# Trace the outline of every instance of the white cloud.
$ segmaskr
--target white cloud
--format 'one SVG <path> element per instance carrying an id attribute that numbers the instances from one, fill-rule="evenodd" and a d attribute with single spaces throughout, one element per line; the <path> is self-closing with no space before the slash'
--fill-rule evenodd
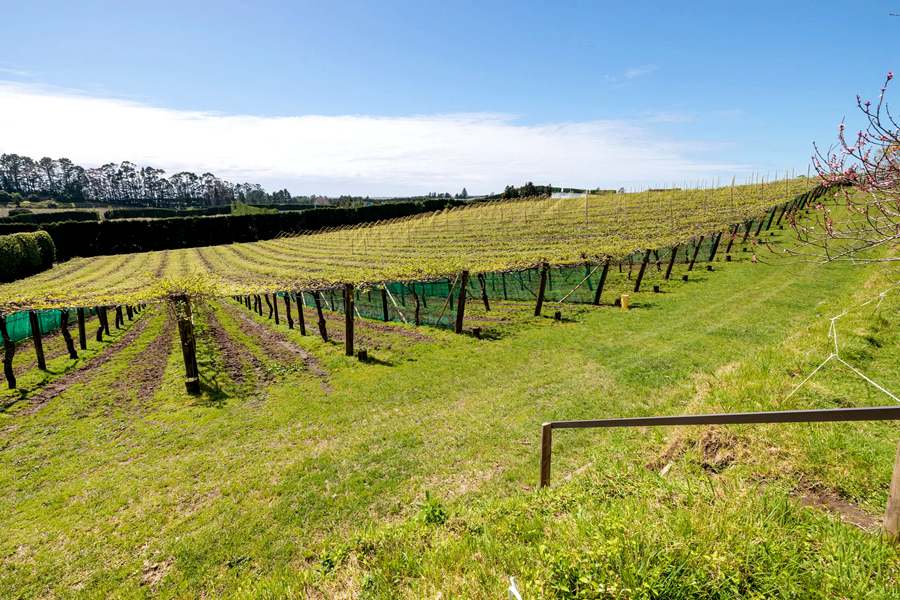
<path id="1" fill-rule="evenodd" d="M 634 67 L 626 69 L 624 75 L 625 79 L 633 79 L 647 75 L 648 75 L 659 69 L 656 65 L 644 65 L 642 66 Z"/>
<path id="2" fill-rule="evenodd" d="M 164 168 L 170 173 L 178 170 L 209 171 L 229 180 L 258 182 L 271 189 L 286 186 L 294 193 L 356 193 L 383 195 L 457 190 L 465 186 L 472 192 L 500 191 L 506 184 L 528 181 L 575 186 L 634 186 L 728 175 L 744 166 L 700 159 L 712 150 L 709 146 L 661 138 L 645 125 L 617 119 L 525 125 L 506 115 L 476 113 L 397 117 L 355 115 L 263 117 L 165 109 L 120 99 L 93 97 L 74 92 L 0 81 L 0 151 L 34 156 L 66 157 L 88 166 L 125 160 Z"/>

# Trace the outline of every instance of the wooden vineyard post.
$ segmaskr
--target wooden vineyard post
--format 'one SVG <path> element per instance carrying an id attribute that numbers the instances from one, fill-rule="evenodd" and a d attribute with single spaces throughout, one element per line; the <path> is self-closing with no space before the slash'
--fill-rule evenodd
<path id="1" fill-rule="evenodd" d="M 742 244 L 746 243 L 748 237 L 752 227 L 753 220 L 752 219 L 746 222 L 745 223 L 745 230 L 741 243 Z"/>
<path id="2" fill-rule="evenodd" d="M 103 320 L 101 314 L 101 307 L 97 306 L 95 309 L 95 313 L 97 317 L 98 325 L 98 329 L 96 335 L 96 339 L 98 342 L 102 341 L 104 330 Z"/>
<path id="3" fill-rule="evenodd" d="M 456 320 L 454 330 L 457 334 L 462 333 L 467 292 L 467 288 L 469 273 L 467 270 L 463 270 L 460 275 L 460 291 L 458 296 Z"/>
<path id="4" fill-rule="evenodd" d="M 635 283 L 634 290 L 635 293 L 639 292 L 642 279 L 644 275 L 649 259 L 651 251 L 649 249 L 645 251 L 636 281 Z"/>
<path id="5" fill-rule="evenodd" d="M 34 347 L 36 353 L 38 369 L 42 370 L 46 370 L 46 365 L 42 342 L 42 336 L 38 316 L 36 311 L 29 311 L 29 317 L 31 328 Z"/>
<path id="6" fill-rule="evenodd" d="M 185 387 L 188 394 L 197 395 L 201 392 L 199 372 L 196 355 L 196 345 L 190 304 L 190 300 L 185 294 L 174 298 L 172 302 L 172 307 L 178 326 L 185 369 Z"/>
<path id="7" fill-rule="evenodd" d="M 414 313 L 414 325 L 418 327 L 421 323 L 420 314 L 420 298 L 418 294 L 415 290 L 414 284 L 409 287 L 410 292 L 415 304 L 414 305 L 415 312 Z M 424 296 L 424 289 L 423 291 L 423 298 Z"/>
<path id="8" fill-rule="evenodd" d="M 83 307 L 77 309 L 78 332 L 79 338 L 79 345 L 81 350 L 86 350 L 87 348 L 86 332 L 85 321 L 85 311 Z"/>
<path id="9" fill-rule="evenodd" d="M 728 243 L 725 251 L 726 255 L 730 253 L 738 230 L 740 226 L 739 224 L 735 224 L 732 228 L 730 234 Z"/>
<path id="10" fill-rule="evenodd" d="M 664 276 L 664 280 L 668 281 L 669 280 L 674 263 L 677 257 L 677 254 L 679 247 L 678 243 L 672 248 L 669 262 Z"/>
<path id="11" fill-rule="evenodd" d="M 13 360 L 16 350 L 15 343 L 12 342 L 9 336 L 6 324 L 6 319 L 5 315 L 0 315 L 0 336 L 2 339 L 4 349 L 3 364 L 4 375 L 9 389 L 15 389 L 17 384 L 13 368 Z"/>
<path id="12" fill-rule="evenodd" d="M 115 325 L 116 329 L 121 329 L 124 325 L 124 319 L 121 305 L 117 305 L 115 312 Z"/>
<path id="13" fill-rule="evenodd" d="M 276 325 L 280 324 L 279 312 L 278 305 L 277 296 L 277 292 L 272 292 L 272 300 L 274 320 Z"/>
<path id="14" fill-rule="evenodd" d="M 552 426 L 549 422 L 542 425 L 540 475 L 540 487 L 548 487 L 550 483 L 552 450 Z"/>
<path id="15" fill-rule="evenodd" d="M 108 307 L 102 306 L 100 314 L 102 318 L 103 330 L 105 335 L 110 336 L 111 334 L 109 327 L 108 320 Z"/>
<path id="16" fill-rule="evenodd" d="M 764 223 L 766 220 L 766 215 L 763 215 L 759 222 L 756 230 L 754 234 L 754 237 L 759 237 L 761 231 Z"/>
<path id="17" fill-rule="evenodd" d="M 273 308 L 271 300 L 270 302 L 269 294 L 267 293 L 263 295 L 264 299 L 268 308 L 268 319 L 272 319 L 273 315 Z"/>
<path id="18" fill-rule="evenodd" d="M 602 292 L 604 287 L 608 272 L 610 261 L 608 257 L 604 263 L 600 278 L 596 288 L 593 300 L 593 304 L 599 306 Z"/>
<path id="19" fill-rule="evenodd" d="M 354 354 L 354 297 L 353 292 L 354 288 L 353 284 L 348 283 L 344 285 L 343 296 L 345 319 L 345 354 L 352 357 Z"/>
<path id="20" fill-rule="evenodd" d="M 63 338 L 70 358 L 73 359 L 77 359 L 78 355 L 75 349 L 74 342 L 68 329 L 69 313 L 69 309 L 62 309 L 60 316 L 60 326 L 61 334 Z"/>
<path id="21" fill-rule="evenodd" d="M 294 329 L 294 322 L 291 313 L 291 301 L 289 292 L 285 292 L 284 296 L 285 312 L 286 317 L 289 329 Z"/>
<path id="22" fill-rule="evenodd" d="M 507 289 L 506 281 L 505 276 L 505 272 L 500 272 L 502 286 L 503 296 L 504 300 L 508 300 Z"/>
<path id="23" fill-rule="evenodd" d="M 890 486 L 889 493 L 883 526 L 886 536 L 891 540 L 895 542 L 900 541 L 900 442 L 898 445 Z"/>
<path id="24" fill-rule="evenodd" d="M 705 236 L 700 236 L 700 237 L 694 250 L 689 266 L 687 270 L 692 271 L 694 265 L 701 246 Z"/>
<path id="25" fill-rule="evenodd" d="M 482 300 L 486 311 L 490 311 L 490 306 L 488 297 L 487 292 L 486 282 L 486 278 L 484 273 L 479 273 L 477 277 L 480 285 L 481 291 Z"/>
<path id="26" fill-rule="evenodd" d="M 709 258 L 707 262 L 711 262 L 713 261 L 720 243 L 723 232 L 719 232 L 716 236 L 713 241 L 712 247 Z"/>
<path id="27" fill-rule="evenodd" d="M 323 341 L 328 341 L 326 322 L 321 307 L 321 293 L 318 291 L 313 291 L 312 293 L 317 314 L 319 331 Z"/>
<path id="28" fill-rule="evenodd" d="M 782 206 L 782 209 L 775 224 L 776 226 L 780 225 L 782 219 L 787 211 L 788 207 L 787 203 Z"/>
<path id="29" fill-rule="evenodd" d="M 545 262 L 542 264 L 540 273 L 539 288 L 535 307 L 534 316 L 536 317 L 541 315 L 542 307 L 546 290 L 547 276 L 549 269 L 549 264 Z"/>
<path id="30" fill-rule="evenodd" d="M 126 305 L 126 314 L 129 321 L 133 321 L 134 313 L 131 305 Z"/>
<path id="31" fill-rule="evenodd" d="M 382 287 L 380 291 L 381 299 L 382 303 L 383 321 L 386 322 L 389 320 L 389 315 L 387 297 L 386 282 Z"/>
<path id="32" fill-rule="evenodd" d="M 304 300 L 302 291 L 296 291 L 296 299 L 298 318 L 298 323 L 301 335 L 304 336 L 306 335 L 306 331 L 304 311 Z"/>
<path id="33" fill-rule="evenodd" d="M 769 230 L 773 222 L 777 208 L 778 207 L 773 207 L 767 223 L 765 228 L 767 232 Z"/>

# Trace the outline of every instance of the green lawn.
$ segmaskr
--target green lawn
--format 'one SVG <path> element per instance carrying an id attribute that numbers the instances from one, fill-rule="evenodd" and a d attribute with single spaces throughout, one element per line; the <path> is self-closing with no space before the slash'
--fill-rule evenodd
<path id="1" fill-rule="evenodd" d="M 531 305 L 496 302 L 490 315 L 472 305 L 472 323 L 483 317 L 491 339 L 481 340 L 429 328 L 357 326 L 374 362 L 368 365 L 344 357 L 340 344 L 305 336 L 252 314 L 228 299 L 196 307 L 205 392 L 199 400 L 184 395 L 178 344 L 161 306 L 141 315 L 135 340 L 38 409 L 8 391 L 0 428 L 0 597 L 335 597 L 503 597 L 511 574 L 525 597 L 812 597 L 897 597 L 900 565 L 896 548 L 882 540 L 876 527 L 885 502 L 898 435 L 897 425 L 881 423 L 556 432 L 552 488 L 537 492 L 540 423 L 551 419 L 888 404 L 893 402 L 838 368 L 828 368 L 788 400 L 785 395 L 829 353 L 828 318 L 890 286 L 890 274 L 870 268 L 778 262 L 769 265 L 735 261 L 632 298 L 633 310 L 566 305 L 563 323 L 530 317 Z M 839 322 L 844 357 L 895 391 L 900 387 L 897 291 L 880 304 L 853 311 Z M 802 505 L 801 497 L 838 499 L 837 506 L 858 510 L 862 527 L 842 522 L 838 513 Z M 22 381 L 37 386 L 42 378 L 29 372 Z"/>

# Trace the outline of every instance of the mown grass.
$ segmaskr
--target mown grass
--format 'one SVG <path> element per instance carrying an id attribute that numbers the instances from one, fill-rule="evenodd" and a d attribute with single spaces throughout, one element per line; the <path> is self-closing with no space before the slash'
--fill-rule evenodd
<path id="1" fill-rule="evenodd" d="M 275 326 L 227 300 L 197 311 L 205 395 L 195 400 L 183 394 L 178 343 L 173 341 L 158 390 L 146 398 L 122 385 L 147 360 L 144 351 L 162 331 L 164 314 L 157 310 L 133 346 L 30 416 L 22 401 L 0 416 L 0 595 L 7 597 L 64 596 L 411 597 L 501 597 L 512 575 L 526 597 L 891 597 L 897 594 L 898 554 L 874 529 L 862 530 L 797 499 L 809 491 L 828 491 L 877 518 L 884 506 L 897 437 L 896 425 L 884 423 L 561 432 L 555 437 L 552 488 L 536 491 L 540 422 L 552 419 L 890 403 L 845 373 L 829 367 L 787 401 L 786 394 L 828 353 L 827 318 L 889 286 L 889 274 L 857 267 L 742 262 L 665 285 L 665 294 L 640 293 L 630 313 L 607 307 L 565 307 L 566 322 L 530 318 L 531 306 L 495 302 L 490 341 L 422 328 L 430 340 L 417 342 L 395 333 L 366 330 L 374 365 L 348 360 L 338 345 L 279 326 L 278 331 L 313 355 L 327 375 L 327 385 L 297 362 L 285 362 L 271 341 L 248 334 L 239 326 L 242 313 L 267 326 Z M 888 296 L 879 307 L 853 311 L 839 323 L 847 360 L 895 390 L 899 387 L 896 296 Z M 207 331 L 208 309 L 245 355 L 245 381 L 233 382 Z M 471 317 L 484 316 L 473 302 Z"/>

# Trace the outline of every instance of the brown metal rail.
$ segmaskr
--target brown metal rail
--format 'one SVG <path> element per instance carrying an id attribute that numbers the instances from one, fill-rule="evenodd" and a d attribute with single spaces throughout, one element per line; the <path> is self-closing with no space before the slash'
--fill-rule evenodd
<path id="1" fill-rule="evenodd" d="M 836 422 L 891 420 L 900 420 L 900 405 L 889 406 L 854 408 L 822 409 L 692 415 L 558 421 L 543 423 L 542 428 L 540 486 L 547 487 L 550 483 L 553 429 L 644 427 L 686 425 L 701 425 Z M 893 538 L 900 536 L 900 446 L 898 446 L 897 460 L 895 464 L 885 520 L 885 530 Z"/>

